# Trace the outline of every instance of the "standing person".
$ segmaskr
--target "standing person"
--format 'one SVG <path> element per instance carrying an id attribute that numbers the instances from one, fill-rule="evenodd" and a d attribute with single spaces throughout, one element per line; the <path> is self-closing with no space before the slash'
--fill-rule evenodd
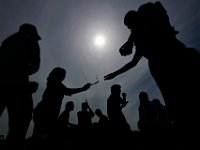
<path id="1" fill-rule="evenodd" d="M 95 111 L 95 113 L 99 119 L 97 123 L 96 122 L 96 126 L 97 130 L 103 131 L 107 130 L 108 126 L 108 121 L 109 121 L 107 116 L 106 115 L 102 113 L 101 109 L 97 108 Z"/>
<path id="2" fill-rule="evenodd" d="M 139 96 L 140 104 L 138 108 L 139 116 L 139 120 L 137 126 L 138 124 L 138 129 L 139 129 L 141 133 L 145 133 L 152 132 L 153 128 L 153 119 L 154 121 L 153 114 L 153 109 L 152 109 L 148 94 L 144 91 L 141 91 L 139 94 Z"/>
<path id="3" fill-rule="evenodd" d="M 53 136 L 54 131 L 56 131 L 55 127 L 57 126 L 59 114 L 60 114 L 60 110 L 64 96 L 70 96 L 73 94 L 79 93 L 85 91 L 89 89 L 91 85 L 92 84 L 88 83 L 83 86 L 79 88 L 69 88 L 67 87 L 62 83 L 65 78 L 66 74 L 66 73 L 65 69 L 59 67 L 55 67 L 50 73 L 47 79 L 47 87 L 44 92 L 43 94 L 42 101 L 38 103 L 38 104 L 35 109 L 33 115 L 34 124 L 33 135 L 33 139 L 39 141 L 45 138 L 48 138 Z"/>
<path id="4" fill-rule="evenodd" d="M 200 64 L 200 55 L 196 50 L 192 48 L 188 48 L 181 42 L 175 37 L 177 33 L 171 25 L 166 11 L 160 2 L 142 4 L 137 11 L 132 10 L 128 12 L 125 16 L 124 20 L 124 24 L 132 31 L 127 41 L 120 49 L 120 54 L 124 56 L 129 55 L 132 51 L 133 46 L 134 44 L 136 49 L 133 59 L 127 64 L 121 68 L 116 71 L 105 76 L 105 80 L 109 80 L 119 75 L 136 66 L 137 64 L 143 56 L 148 60 L 148 64 L 151 74 L 155 80 L 162 94 L 168 111 L 170 116 L 173 120 L 179 135 L 184 133 L 184 136 L 180 137 L 188 137 L 193 136 L 191 132 L 197 132 L 194 130 L 198 130 L 198 120 L 197 120 L 199 112 L 197 101 L 200 99 L 199 91 L 200 87 L 200 70 L 199 72 Z M 193 129 L 186 132 L 185 134 L 185 128 Z"/>
<path id="5" fill-rule="evenodd" d="M 116 130 L 120 132 L 127 131 L 131 130 L 130 129 L 130 126 L 128 124 L 124 115 L 122 111 L 123 108 L 127 105 L 128 101 L 126 101 L 126 95 L 127 94 L 123 93 L 123 99 L 121 96 L 121 85 L 117 84 L 115 84 L 111 86 L 111 94 L 107 100 L 107 113 L 110 124 L 111 130 L 112 128 L 115 132 Z"/>
<path id="6" fill-rule="evenodd" d="M 62 142 L 58 145 L 63 145 L 65 143 L 70 141 L 71 143 L 75 140 L 76 136 L 77 125 L 73 124 L 69 122 L 70 116 L 70 112 L 73 111 L 74 107 L 74 105 L 73 101 L 68 101 L 65 106 L 65 108 L 63 112 L 61 112 L 60 116 L 59 114 L 58 123 L 56 140 L 60 142 Z"/>
<path id="7" fill-rule="evenodd" d="M 70 112 L 73 111 L 74 107 L 74 105 L 73 101 L 68 101 L 70 102 L 67 102 L 65 106 L 65 110 L 59 115 L 59 122 L 63 128 L 69 128 L 75 126 L 75 125 L 69 122 Z"/>
<path id="8" fill-rule="evenodd" d="M 87 99 L 85 99 L 85 102 L 82 102 L 81 109 L 81 110 L 77 112 L 78 122 L 78 142 L 79 140 L 82 148 L 83 149 L 88 148 L 88 144 L 89 145 L 92 143 L 94 143 L 94 135 L 95 137 L 93 130 L 94 132 L 93 127 L 92 119 L 95 115 L 95 114 L 89 105 Z"/>
<path id="9" fill-rule="evenodd" d="M 20 25 L 19 31 L 11 35 L 3 41 L 0 50 L 0 66 L 1 70 L 0 77 L 0 84 L 1 88 L 0 95 L 1 93 L 0 106 L 0 117 L 3 112 L 5 108 L 7 108 L 8 114 L 8 118 L 9 122 L 8 124 L 9 128 L 6 140 L 8 144 L 9 148 L 13 147 L 16 149 L 23 149 L 27 128 L 27 123 L 26 119 L 29 114 L 27 112 L 29 105 L 29 76 L 35 73 L 39 70 L 40 62 L 40 49 L 38 41 L 41 39 L 39 35 L 35 26 L 28 23 Z"/>
<path id="10" fill-rule="evenodd" d="M 82 131 L 83 128 L 83 130 L 86 129 L 84 130 L 92 129 L 92 119 L 95 115 L 95 114 L 89 105 L 86 99 L 85 102 L 82 103 L 82 110 L 77 113 L 78 121 L 78 125 Z"/>

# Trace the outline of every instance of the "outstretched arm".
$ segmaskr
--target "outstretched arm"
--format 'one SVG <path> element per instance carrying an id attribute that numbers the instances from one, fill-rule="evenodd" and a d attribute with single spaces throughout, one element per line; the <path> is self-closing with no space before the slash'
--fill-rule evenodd
<path id="1" fill-rule="evenodd" d="M 94 117 L 95 114 L 89 105 L 87 99 L 85 99 L 85 101 L 87 104 L 87 106 L 91 115 L 91 117 Z"/>
<path id="2" fill-rule="evenodd" d="M 136 65 L 139 61 L 141 59 L 142 55 L 140 52 L 136 50 L 135 54 L 132 60 L 128 63 L 119 69 L 114 72 L 109 74 L 105 76 L 104 75 L 104 80 L 108 80 L 112 79 L 121 74 L 136 66 Z"/>
<path id="3" fill-rule="evenodd" d="M 70 95 L 78 93 L 85 91 L 89 89 L 91 85 L 92 84 L 88 83 L 86 84 L 82 87 L 78 88 L 66 88 L 65 92 L 65 96 L 66 95 L 72 96 Z"/>

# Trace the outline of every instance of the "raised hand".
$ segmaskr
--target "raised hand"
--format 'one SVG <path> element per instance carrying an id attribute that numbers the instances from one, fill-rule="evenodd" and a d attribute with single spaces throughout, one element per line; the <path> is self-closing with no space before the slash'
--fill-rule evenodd
<path id="1" fill-rule="evenodd" d="M 126 98 L 126 93 L 122 93 L 122 96 L 125 100 Z"/>

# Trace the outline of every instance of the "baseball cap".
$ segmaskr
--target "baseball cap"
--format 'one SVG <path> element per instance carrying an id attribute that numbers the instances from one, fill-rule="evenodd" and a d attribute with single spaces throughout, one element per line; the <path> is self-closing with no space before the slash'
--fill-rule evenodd
<path id="1" fill-rule="evenodd" d="M 31 35 L 35 37 L 39 40 L 41 40 L 41 38 L 38 33 L 37 30 L 37 29 L 33 24 L 25 23 L 21 25 L 20 24 L 19 32 L 21 33 L 25 33 Z"/>

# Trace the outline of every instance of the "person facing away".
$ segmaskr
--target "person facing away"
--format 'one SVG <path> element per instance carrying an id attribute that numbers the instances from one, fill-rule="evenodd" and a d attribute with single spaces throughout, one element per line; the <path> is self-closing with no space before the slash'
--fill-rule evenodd
<path id="1" fill-rule="evenodd" d="M 83 128 L 84 129 L 92 129 L 92 119 L 95 115 L 95 114 L 89 105 L 86 99 L 85 102 L 82 103 L 82 110 L 78 112 L 77 113 L 78 121 L 78 125 L 82 131 Z"/>
<path id="2" fill-rule="evenodd" d="M 42 139 L 51 136 L 55 129 L 54 128 L 57 124 L 58 119 L 60 112 L 61 107 L 64 96 L 70 96 L 77 93 L 83 92 L 89 89 L 91 85 L 92 84 L 88 83 L 83 86 L 79 88 L 69 88 L 67 87 L 62 83 L 65 78 L 66 74 L 66 73 L 65 69 L 59 67 L 55 67 L 50 73 L 47 78 L 47 86 L 43 94 L 41 102 L 38 103 L 34 111 L 33 115 L 34 125 L 33 134 L 33 138 L 41 140 Z"/>
<path id="3" fill-rule="evenodd" d="M 1 89 L 0 93 L 2 97 L 0 100 L 0 117 L 2 114 L 6 107 L 8 112 L 8 113 L 9 127 L 7 137 L 8 146 L 21 149 L 23 148 L 25 138 L 27 129 L 27 120 L 26 122 L 27 115 L 29 115 L 27 107 L 29 107 L 29 76 L 35 73 L 39 70 L 40 64 L 40 49 L 38 41 L 42 39 L 41 38 L 38 33 L 35 25 L 29 23 L 25 23 L 20 25 L 19 30 L 15 33 L 7 37 L 2 43 L 0 50 L 0 69 L 1 67 L 0 82 Z"/>
<path id="4" fill-rule="evenodd" d="M 161 92 L 164 99 L 167 110 L 175 125 L 177 130 L 180 134 L 183 134 L 185 129 L 189 126 L 193 131 L 189 131 L 183 137 L 184 137 L 188 134 L 190 135 L 186 137 L 191 137 L 192 132 L 198 129 L 198 118 L 197 114 L 199 114 L 198 103 L 198 99 L 200 99 L 199 91 L 200 87 L 200 70 L 199 72 L 200 64 L 200 56 L 198 52 L 194 48 L 190 48 L 186 47 L 183 43 L 176 38 L 177 31 L 171 26 L 167 12 L 160 2 L 149 2 L 140 6 L 137 11 L 133 10 L 128 11 L 124 18 L 124 24 L 130 29 L 131 33 L 126 43 L 120 47 L 119 51 L 122 56 L 128 55 L 132 53 L 133 46 L 135 46 L 135 53 L 132 60 L 128 63 L 119 69 L 103 77 L 105 80 L 109 80 L 123 73 L 136 66 L 142 57 L 145 57 L 148 61 L 148 65 L 152 76 L 156 82 Z"/>
<path id="5" fill-rule="evenodd" d="M 128 101 L 126 101 L 126 95 L 127 94 L 123 93 L 123 99 L 121 96 L 121 85 L 117 84 L 113 84 L 111 87 L 111 93 L 107 100 L 107 113 L 109 120 L 111 129 L 115 130 L 122 131 L 130 130 L 130 127 L 126 120 L 126 119 L 122 111 L 123 108 L 127 105 Z"/>

